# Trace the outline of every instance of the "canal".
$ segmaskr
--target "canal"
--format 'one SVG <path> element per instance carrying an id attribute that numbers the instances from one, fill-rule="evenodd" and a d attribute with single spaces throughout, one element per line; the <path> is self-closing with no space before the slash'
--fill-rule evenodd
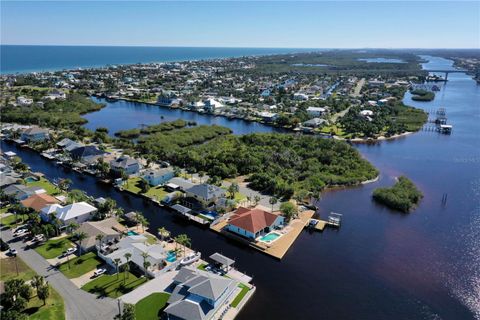
<path id="1" fill-rule="evenodd" d="M 239 320 L 256 319 L 472 319 L 480 317 L 480 135 L 478 131 L 480 87 L 466 74 L 452 74 L 433 102 L 414 102 L 406 94 L 405 103 L 430 110 L 445 106 L 449 121 L 454 127 L 452 136 L 442 135 L 435 132 L 421 132 L 395 140 L 372 144 L 357 144 L 359 151 L 381 171 L 380 179 L 374 183 L 355 188 L 326 192 L 320 202 L 320 214 L 323 218 L 331 211 L 343 213 L 343 224 L 339 230 L 326 229 L 323 233 L 304 231 L 282 261 L 275 260 L 204 229 L 177 219 L 170 213 L 139 198 L 119 192 L 97 182 L 93 177 L 84 176 L 55 165 L 31 151 L 2 143 L 2 149 L 16 151 L 33 170 L 45 173 L 48 178 L 67 177 L 73 180 L 73 187 L 87 191 L 92 196 L 112 197 L 127 211 L 134 210 L 142 211 L 150 222 L 150 229 L 154 231 L 163 225 L 175 234 L 186 233 L 191 237 L 193 246 L 206 256 L 217 251 L 235 259 L 237 268 L 254 277 L 257 292 L 239 316 Z M 122 129 L 137 127 L 141 123 L 157 123 L 162 112 L 166 121 L 181 118 L 207 124 L 214 120 L 230 127 L 237 133 L 272 130 L 272 128 L 253 123 L 245 123 L 180 111 L 124 102 L 110 104 L 101 111 L 85 116 L 89 121 L 88 127 L 105 126 L 112 132 Z M 374 187 L 393 185 L 395 177 L 406 174 L 423 190 L 425 197 L 415 212 L 408 214 L 397 213 L 376 204 L 370 199 Z M 452 61 L 429 56 L 425 68 L 451 67 Z M 441 198 L 444 193 L 448 194 L 447 205 L 441 206 Z"/>

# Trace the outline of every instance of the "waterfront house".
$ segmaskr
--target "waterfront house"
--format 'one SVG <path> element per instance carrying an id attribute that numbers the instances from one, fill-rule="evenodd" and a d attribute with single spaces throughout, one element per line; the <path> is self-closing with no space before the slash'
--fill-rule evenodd
<path id="1" fill-rule="evenodd" d="M 21 140 L 28 142 L 41 142 L 46 140 L 49 139 L 49 134 L 47 130 L 34 126 L 25 130 L 21 135 Z"/>
<path id="2" fill-rule="evenodd" d="M 108 218 L 101 221 L 88 221 L 81 224 L 78 230 L 80 232 L 84 232 L 88 237 L 82 242 L 82 246 L 83 250 L 88 251 L 93 249 L 99 242 L 96 238 L 99 234 L 103 236 L 101 243 L 104 244 L 111 244 L 117 241 L 119 241 L 122 235 L 127 229 L 116 220 L 116 218 Z"/>
<path id="3" fill-rule="evenodd" d="M 265 112 L 261 112 L 257 115 L 264 121 L 268 123 L 272 123 L 273 122 L 278 118 L 278 114 L 276 113 L 269 112 L 263 111 Z"/>
<path id="4" fill-rule="evenodd" d="M 113 245 L 105 252 L 99 252 L 99 256 L 109 265 L 113 268 L 116 268 L 114 261 L 116 259 L 120 259 L 119 268 L 128 262 L 125 257 L 126 252 L 132 254 L 129 262 L 135 264 L 140 270 L 145 271 L 151 276 L 154 277 L 160 273 L 158 272 L 165 267 L 166 263 L 167 253 L 161 244 L 148 244 L 146 236 L 140 235 L 130 235 L 120 240 L 117 244 Z M 150 266 L 145 270 L 144 265 L 144 261 L 150 262 Z M 142 256 L 144 253 L 148 254 L 146 258 Z"/>
<path id="5" fill-rule="evenodd" d="M 33 195 L 46 193 L 46 190 L 40 187 L 34 186 L 28 187 L 24 185 L 20 184 L 15 184 L 9 186 L 4 189 L 3 190 L 3 191 L 5 195 L 13 197 L 15 200 L 20 201 L 25 199 Z"/>
<path id="6" fill-rule="evenodd" d="M 58 204 L 59 202 L 57 199 L 45 193 L 41 194 L 35 194 L 25 199 L 20 202 L 21 203 L 23 207 L 30 208 L 36 211 L 37 212 L 42 211 L 40 210 L 48 205 L 54 204 Z"/>
<path id="7" fill-rule="evenodd" d="M 295 93 L 293 94 L 293 98 L 294 100 L 303 101 L 307 101 L 309 99 L 308 95 L 307 95 L 303 93 Z"/>
<path id="8" fill-rule="evenodd" d="M 226 197 L 226 191 L 222 188 L 204 183 L 202 184 L 195 185 L 186 190 L 185 189 L 186 195 L 186 201 L 195 206 L 195 201 L 191 201 L 187 198 L 195 199 L 203 208 L 208 208 L 212 206 L 216 205 L 219 200 Z"/>
<path id="9" fill-rule="evenodd" d="M 168 168 L 160 168 L 162 169 L 152 170 L 147 170 L 143 176 L 146 181 L 152 186 L 155 186 L 162 185 L 168 182 L 168 181 L 174 177 L 174 173 L 172 169 Z"/>
<path id="10" fill-rule="evenodd" d="M 306 111 L 307 111 L 308 115 L 314 117 L 319 117 L 323 115 L 326 111 L 326 109 L 321 107 L 308 107 Z"/>
<path id="11" fill-rule="evenodd" d="M 63 138 L 59 143 L 58 141 L 57 146 L 63 149 L 68 152 L 69 152 L 75 149 L 83 146 L 82 144 L 72 140 L 68 138 Z"/>
<path id="12" fill-rule="evenodd" d="M 71 156 L 73 160 L 80 161 L 86 163 L 91 163 L 95 162 L 98 158 L 102 157 L 106 153 L 95 146 L 89 145 L 87 146 L 83 146 L 75 148 L 69 151 L 70 155 Z"/>
<path id="13" fill-rule="evenodd" d="M 317 128 L 327 123 L 327 120 L 319 118 L 313 118 L 303 123 L 303 126 L 311 128 Z"/>
<path id="14" fill-rule="evenodd" d="M 241 236 L 252 240 L 282 226 L 284 222 L 284 217 L 259 209 L 248 209 L 240 206 L 236 211 L 234 215 L 230 218 L 226 227 L 226 230 Z"/>
<path id="15" fill-rule="evenodd" d="M 97 210 L 97 208 L 91 205 L 86 202 L 79 202 L 63 206 L 59 204 L 53 204 L 45 206 L 40 212 L 41 219 L 47 222 L 50 221 L 50 214 L 54 214 L 58 220 L 62 223 L 64 227 L 71 223 L 75 223 L 80 224 L 91 219 Z"/>
<path id="16" fill-rule="evenodd" d="M 126 173 L 128 175 L 136 174 L 138 173 L 140 169 L 140 165 L 139 161 L 133 158 L 123 155 L 122 156 L 114 160 L 110 161 L 110 167 L 112 171 L 116 174 L 121 174 L 122 171 Z"/>
<path id="17" fill-rule="evenodd" d="M 238 282 L 232 279 L 190 267 L 183 267 L 173 279 L 173 283 L 174 287 L 168 301 L 168 305 L 165 309 L 166 319 L 173 320 L 181 319 L 188 320 L 203 320 L 212 319 L 217 312 L 234 298 L 234 295 L 237 291 Z"/>
<path id="18" fill-rule="evenodd" d="M 161 95 L 163 96 L 159 96 L 157 100 L 157 104 L 160 106 L 171 107 L 175 105 L 179 105 L 181 101 L 181 100 L 173 96 L 165 96 Z"/>
<path id="19" fill-rule="evenodd" d="M 223 108 L 223 106 L 220 102 L 210 98 L 203 101 L 204 105 L 204 110 L 207 112 L 214 112 L 219 109 L 222 108 Z"/>

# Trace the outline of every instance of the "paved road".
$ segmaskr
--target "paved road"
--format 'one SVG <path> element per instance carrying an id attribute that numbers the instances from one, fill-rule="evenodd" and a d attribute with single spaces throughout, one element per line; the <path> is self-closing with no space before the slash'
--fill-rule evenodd
<path id="1" fill-rule="evenodd" d="M 64 300 L 67 320 L 94 320 L 113 319 L 118 312 L 118 305 L 116 300 L 109 298 L 99 298 L 78 288 L 67 278 L 60 272 L 50 266 L 48 262 L 33 249 L 25 249 L 25 244 L 21 241 L 10 242 L 12 235 L 10 230 L 3 230 L 0 237 L 5 241 L 9 242 L 10 247 L 17 249 L 18 255 L 26 264 L 40 275 L 42 275 L 63 298 Z"/>

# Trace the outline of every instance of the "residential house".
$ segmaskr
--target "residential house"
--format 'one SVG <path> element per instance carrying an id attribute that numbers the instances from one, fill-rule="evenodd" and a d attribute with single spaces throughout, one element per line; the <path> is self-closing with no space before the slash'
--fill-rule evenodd
<path id="1" fill-rule="evenodd" d="M 209 112 L 213 112 L 217 110 L 218 109 L 223 108 L 223 106 L 220 102 L 210 98 L 203 101 L 205 111 Z"/>
<path id="2" fill-rule="evenodd" d="M 174 173 L 172 169 L 168 168 L 160 168 L 162 169 L 152 170 L 147 170 L 144 175 L 144 179 L 148 181 L 148 182 L 151 186 L 155 186 L 162 185 L 166 183 L 171 179 L 174 177 Z"/>
<path id="3" fill-rule="evenodd" d="M 48 205 L 41 210 L 40 213 L 41 218 L 45 221 L 50 221 L 50 214 L 54 214 L 64 227 L 71 223 L 75 223 L 80 224 L 91 219 L 97 210 L 97 208 L 85 202 L 78 202 L 63 206 L 59 204 L 54 204 Z"/>
<path id="4" fill-rule="evenodd" d="M 276 113 L 268 112 L 264 111 L 266 112 L 261 112 L 258 114 L 261 119 L 262 117 L 262 120 L 268 123 L 272 123 L 273 122 L 278 118 L 278 114 Z"/>
<path id="5" fill-rule="evenodd" d="M 327 120 L 319 118 L 314 118 L 304 122 L 303 125 L 303 126 L 313 128 L 317 128 L 327 123 Z"/>
<path id="6" fill-rule="evenodd" d="M 101 241 L 102 244 L 112 244 L 117 241 L 121 239 L 123 233 L 126 232 L 127 228 L 120 224 L 114 217 L 108 218 L 101 221 L 89 221 L 82 223 L 78 230 L 79 232 L 83 232 L 88 236 L 82 243 L 82 250 L 88 251 L 94 249 L 96 245 L 100 244 L 97 239 L 97 235 L 102 235 L 103 237 Z"/>
<path id="7" fill-rule="evenodd" d="M 127 253 L 131 254 L 130 262 L 134 264 L 141 270 L 147 272 L 150 276 L 155 277 L 166 265 L 165 260 L 167 257 L 167 253 L 161 244 L 154 244 L 152 245 L 148 244 L 146 236 L 140 235 L 130 235 L 120 240 L 118 244 L 114 245 L 106 252 L 99 252 L 99 256 L 109 265 L 114 268 L 116 268 L 115 263 L 115 259 L 120 259 L 119 267 L 127 263 L 125 255 Z M 145 270 L 144 265 L 144 261 L 146 261 L 150 262 L 150 266 Z M 147 252 L 147 257 L 144 259 L 143 254 Z"/>
<path id="8" fill-rule="evenodd" d="M 309 116 L 318 117 L 322 116 L 326 111 L 326 109 L 321 107 L 308 107 L 307 110 L 306 110 Z"/>
<path id="9" fill-rule="evenodd" d="M 69 152 L 75 149 L 83 146 L 82 144 L 72 140 L 68 138 L 63 138 L 59 143 L 58 141 L 57 146 L 63 149 L 68 152 Z"/>
<path id="10" fill-rule="evenodd" d="M 29 106 L 33 103 L 33 99 L 26 98 L 22 96 L 19 96 L 16 101 L 18 105 L 23 106 Z"/>
<path id="11" fill-rule="evenodd" d="M 93 163 L 99 158 L 101 157 L 106 153 L 95 146 L 89 145 L 87 146 L 83 146 L 75 148 L 69 151 L 70 155 L 72 158 L 74 160 L 86 163 Z"/>
<path id="12" fill-rule="evenodd" d="M 294 100 L 303 101 L 307 101 L 309 99 L 308 95 L 307 95 L 303 93 L 295 93 L 293 94 L 293 98 Z"/>
<path id="13" fill-rule="evenodd" d="M 212 319 L 215 314 L 232 299 L 237 291 L 238 282 L 232 279 L 190 267 L 183 267 L 173 279 L 174 289 L 168 301 L 168 305 L 164 310 L 167 319 L 172 320 L 182 319 L 187 320 L 205 320 Z"/>
<path id="14" fill-rule="evenodd" d="M 5 195 L 12 196 L 15 200 L 19 201 L 23 200 L 33 195 L 46 193 L 46 190 L 40 187 L 34 186 L 28 187 L 24 185 L 20 184 L 16 184 L 8 186 L 3 191 Z"/>
<path id="15" fill-rule="evenodd" d="M 121 174 L 121 172 L 125 172 L 128 175 L 136 174 L 138 173 L 140 169 L 140 165 L 139 161 L 133 158 L 123 155 L 122 156 L 114 160 L 110 161 L 110 167 L 113 172 L 117 174 Z"/>
<path id="16" fill-rule="evenodd" d="M 57 199 L 52 196 L 51 196 L 46 193 L 42 193 L 44 194 L 35 194 L 25 199 L 20 202 L 24 207 L 33 209 L 37 212 L 41 211 L 41 209 L 42 209 L 48 205 L 57 204 L 60 202 Z"/>
<path id="17" fill-rule="evenodd" d="M 227 230 L 243 237 L 253 240 L 283 225 L 284 221 L 284 217 L 259 209 L 248 209 L 243 207 L 239 207 L 233 216 L 230 218 L 226 227 Z"/>
<path id="18" fill-rule="evenodd" d="M 47 130 L 34 126 L 25 130 L 21 135 L 21 140 L 28 142 L 41 142 L 46 140 L 49 139 L 49 134 Z"/>
<path id="19" fill-rule="evenodd" d="M 226 191 L 222 188 L 204 183 L 202 184 L 195 185 L 186 190 L 185 189 L 187 201 L 193 204 L 191 201 L 188 201 L 188 198 L 192 198 L 198 201 L 203 208 L 208 208 L 217 203 L 221 199 L 226 197 Z"/>

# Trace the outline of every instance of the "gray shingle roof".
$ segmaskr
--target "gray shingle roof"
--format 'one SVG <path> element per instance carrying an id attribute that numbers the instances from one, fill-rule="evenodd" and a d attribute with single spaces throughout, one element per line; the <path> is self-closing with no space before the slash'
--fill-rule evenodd
<path id="1" fill-rule="evenodd" d="M 201 198 L 209 200 L 214 198 L 217 197 L 217 198 L 222 197 L 225 193 L 225 191 L 219 187 L 207 184 L 198 184 L 200 185 L 195 185 L 192 187 L 186 190 L 187 192 L 200 196 Z"/>

